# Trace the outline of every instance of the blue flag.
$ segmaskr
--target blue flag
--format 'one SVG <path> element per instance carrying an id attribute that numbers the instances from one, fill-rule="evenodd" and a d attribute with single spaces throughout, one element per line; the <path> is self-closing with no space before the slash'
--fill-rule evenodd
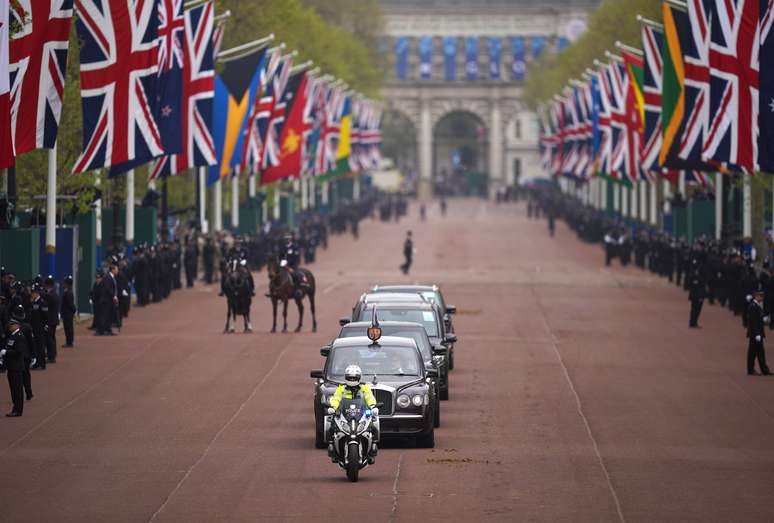
<path id="1" fill-rule="evenodd" d="M 396 41 L 395 49 L 396 55 L 396 68 L 395 73 L 398 80 L 404 80 L 407 78 L 408 60 L 408 55 L 410 40 L 408 37 L 399 37 Z"/>
<path id="2" fill-rule="evenodd" d="M 501 79 L 501 74 L 500 70 L 502 46 L 501 39 L 498 37 L 491 37 L 488 39 L 489 57 L 489 73 L 490 79 L 497 80 Z"/>
<path id="3" fill-rule="evenodd" d="M 558 51 L 560 52 L 569 47 L 570 43 L 569 39 L 566 37 L 559 37 L 557 44 Z"/>
<path id="4" fill-rule="evenodd" d="M 601 144 L 601 140 L 599 124 L 599 120 L 601 109 L 600 87 L 598 77 L 595 75 L 591 77 L 592 106 L 590 107 L 591 112 L 592 131 L 591 146 L 591 158 L 596 160 Z"/>
<path id="5" fill-rule="evenodd" d="M 452 81 L 456 80 L 456 64 L 457 42 L 457 37 L 446 37 L 443 39 L 444 61 L 444 77 L 446 81 Z"/>
<path id="6" fill-rule="evenodd" d="M 465 37 L 465 75 L 467 80 L 478 80 L 478 37 Z"/>
<path id="7" fill-rule="evenodd" d="M 430 79 L 432 76 L 432 37 L 422 37 L 419 42 L 420 66 L 420 79 Z"/>
<path id="8" fill-rule="evenodd" d="M 759 113 L 758 158 L 759 168 L 765 172 L 774 174 L 774 35 L 772 35 L 772 13 L 767 13 L 768 2 L 761 1 L 761 39 L 759 77 Z"/>
<path id="9" fill-rule="evenodd" d="M 532 38 L 531 42 L 532 46 L 532 58 L 537 59 L 541 57 L 544 50 L 546 41 L 544 36 L 536 36 Z"/>
<path id="10" fill-rule="evenodd" d="M 511 79 L 517 81 L 523 81 L 526 77 L 525 46 L 525 42 L 523 37 L 511 37 L 511 49 L 512 53 L 511 72 Z"/>

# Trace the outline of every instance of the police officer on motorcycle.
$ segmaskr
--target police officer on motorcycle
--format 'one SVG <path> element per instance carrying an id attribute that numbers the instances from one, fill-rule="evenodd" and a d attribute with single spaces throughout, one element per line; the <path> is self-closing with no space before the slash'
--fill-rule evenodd
<path id="1" fill-rule="evenodd" d="M 362 377 L 362 372 L 360 366 L 352 364 L 346 367 L 344 375 L 345 383 L 338 386 L 336 390 L 330 399 L 328 413 L 330 416 L 338 412 L 342 399 L 350 400 L 360 398 L 365 402 L 368 407 L 372 409 L 374 415 L 378 415 L 378 410 L 376 407 L 376 399 L 370 387 L 367 383 L 361 383 Z M 373 462 L 378 450 L 376 442 L 379 434 L 375 434 L 372 447 L 369 453 L 369 461 Z M 328 455 L 332 457 L 334 456 L 333 440 L 332 433 L 329 437 Z"/>

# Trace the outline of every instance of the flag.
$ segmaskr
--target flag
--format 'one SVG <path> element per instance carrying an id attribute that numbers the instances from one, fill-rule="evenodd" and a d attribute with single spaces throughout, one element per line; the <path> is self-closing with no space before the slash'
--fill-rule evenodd
<path id="1" fill-rule="evenodd" d="M 335 170 L 339 138 L 341 112 L 343 108 L 343 101 L 344 97 L 341 88 L 337 87 L 329 87 L 323 101 L 323 105 L 324 121 L 321 132 L 320 141 L 317 152 L 317 163 L 315 173 L 318 176 L 323 176 Z"/>
<path id="2" fill-rule="evenodd" d="M 281 143 L 280 143 L 282 128 L 285 121 L 285 111 L 287 105 L 294 93 L 286 91 L 292 67 L 292 58 L 288 57 L 278 67 L 268 87 L 268 94 L 273 98 L 273 106 L 271 110 L 265 134 L 261 168 L 265 169 L 279 164 L 280 160 Z"/>
<path id="3" fill-rule="evenodd" d="M 266 139 L 273 108 L 275 104 L 274 93 L 270 86 L 273 82 L 282 60 L 280 49 L 275 49 L 265 59 L 266 65 L 262 67 L 256 94 L 245 125 L 244 134 L 245 145 L 242 149 L 242 155 L 240 163 L 240 170 L 248 170 L 251 175 L 261 171 Z"/>
<path id="4" fill-rule="evenodd" d="M 420 64 L 419 69 L 421 79 L 430 79 L 432 76 L 432 50 L 433 44 L 432 37 L 427 36 L 420 38 L 419 45 Z"/>
<path id="5" fill-rule="evenodd" d="M 9 0 L 0 0 L 0 170 L 14 165 L 14 150 L 11 127 L 10 102 L 9 50 Z"/>
<path id="6" fill-rule="evenodd" d="M 661 117 L 662 89 L 662 78 L 663 66 L 661 53 L 664 41 L 663 31 L 655 24 L 646 20 L 642 20 L 642 34 L 644 57 L 643 87 L 644 111 L 644 125 L 642 163 L 643 169 L 650 172 L 662 172 L 658 161 L 662 140 L 662 121 Z"/>
<path id="7" fill-rule="evenodd" d="M 608 74 L 611 91 L 611 127 L 613 131 L 612 149 L 610 163 L 610 174 L 615 178 L 622 181 L 632 181 L 637 179 L 636 170 L 632 168 L 634 161 L 631 157 L 630 130 L 629 114 L 627 106 L 627 93 L 629 89 L 629 81 L 622 60 L 618 57 L 611 57 L 608 69 Z"/>
<path id="8" fill-rule="evenodd" d="M 352 116 L 352 99 L 350 95 L 345 95 L 341 114 L 340 123 L 339 140 L 336 157 L 337 161 L 337 174 L 345 174 L 349 169 L 349 164 L 348 160 L 351 153 L 351 138 Z"/>
<path id="9" fill-rule="evenodd" d="M 271 165 L 264 170 L 261 177 L 261 184 L 263 185 L 286 178 L 300 177 L 302 166 L 302 144 L 304 132 L 304 114 L 306 107 L 306 99 L 308 79 L 308 73 L 301 72 L 290 76 L 283 97 L 283 103 L 285 111 L 281 128 L 280 139 L 281 146 L 278 155 L 278 160 L 276 164 Z"/>
<path id="10" fill-rule="evenodd" d="M 648 180 L 652 177 L 642 167 L 642 142 L 644 127 L 644 97 L 643 93 L 644 67 L 643 57 L 641 53 L 636 53 L 632 50 L 621 50 L 629 86 L 626 92 L 627 128 L 627 142 L 629 163 L 627 169 L 627 173 L 632 181 Z"/>
<path id="11" fill-rule="evenodd" d="M 162 154 L 163 148 L 158 126 L 153 113 L 157 92 L 158 59 L 157 20 L 156 0 L 137 0 L 125 2 L 111 2 L 107 0 L 76 0 L 78 35 L 82 43 L 80 51 L 80 72 L 83 121 L 83 151 L 74 166 L 74 172 L 82 172 L 132 161 L 140 162 L 147 161 Z"/>
<path id="12" fill-rule="evenodd" d="M 478 79 L 478 37 L 465 37 L 465 75 L 467 80 L 473 81 Z"/>
<path id="13" fill-rule="evenodd" d="M 216 164 L 215 148 L 212 133 L 212 111 L 214 91 L 213 27 L 214 13 L 213 2 L 209 1 L 185 11 L 185 26 L 184 63 L 183 67 L 184 75 L 182 87 L 183 109 L 181 113 L 181 132 L 183 144 L 180 154 L 162 157 L 155 162 L 151 170 L 150 179 L 154 179 L 159 176 L 173 175 L 194 167 L 209 166 Z"/>
<path id="14" fill-rule="evenodd" d="M 267 50 L 263 48 L 232 59 L 222 60 L 223 68 L 220 74 L 216 74 L 214 82 L 213 117 L 213 135 L 217 163 L 210 167 L 208 181 L 210 185 L 227 176 L 232 168 L 239 164 L 244 140 L 243 135 L 249 109 L 253 103 L 257 90 Z"/>
<path id="15" fill-rule="evenodd" d="M 722 164 L 731 169 L 751 173 L 758 169 L 759 56 L 760 46 L 760 0 L 727 0 L 723 2 L 715 2 L 711 13 L 709 54 L 710 82 L 709 93 L 710 97 L 709 118 L 702 154 L 703 159 L 714 164 Z"/>
<path id="16" fill-rule="evenodd" d="M 183 80 L 184 46 L 184 25 L 183 0 L 158 0 L 158 73 L 156 99 L 153 105 L 153 115 L 157 123 L 163 149 L 165 155 L 182 153 L 183 138 L 182 133 Z M 111 177 L 121 174 L 144 163 L 144 158 L 117 165 L 113 165 L 110 170 Z M 160 162 L 156 161 L 151 169 L 151 180 L 157 175 L 154 168 Z"/>
<path id="17" fill-rule="evenodd" d="M 611 168 L 611 161 L 613 144 L 612 111 L 612 95 L 608 72 L 608 68 L 605 64 L 600 64 L 600 68 L 596 73 L 597 103 L 598 105 L 596 109 L 597 117 L 597 130 L 593 139 L 595 146 L 595 153 L 594 158 L 596 174 L 614 177 L 614 174 Z"/>
<path id="18" fill-rule="evenodd" d="M 501 62 L 502 44 L 500 37 L 491 37 L 488 39 L 489 59 L 489 75 L 491 80 L 499 80 L 501 77 L 500 66 Z"/>
<path id="19" fill-rule="evenodd" d="M 534 36 L 531 40 L 532 53 L 532 57 L 535 61 L 541 57 L 544 50 L 546 41 L 544 36 Z"/>
<path id="20" fill-rule="evenodd" d="M 457 37 L 444 37 L 443 41 L 444 59 L 444 77 L 446 81 L 452 81 L 456 80 L 457 41 Z"/>
<path id="21" fill-rule="evenodd" d="M 54 147 L 56 140 L 62 105 L 73 5 L 73 0 L 38 1 L 34 0 L 21 0 L 17 5 L 24 11 L 10 10 L 21 30 L 12 38 L 10 44 L 10 103 L 12 137 L 16 156 L 35 149 Z"/>
<path id="22" fill-rule="evenodd" d="M 774 173 L 774 35 L 772 31 L 772 25 L 774 21 L 774 0 L 761 0 L 761 32 L 760 36 L 761 50 L 759 117 L 760 132 L 758 138 L 758 155 L 760 170 L 770 173 Z"/>
<path id="23" fill-rule="evenodd" d="M 684 82 L 685 72 L 679 33 L 689 30 L 687 14 L 670 3 L 663 2 L 662 9 L 664 24 L 664 40 L 662 50 L 662 91 L 661 95 L 663 135 L 661 149 L 659 155 L 659 164 L 665 166 L 672 150 L 678 147 L 685 110 Z"/>
<path id="24" fill-rule="evenodd" d="M 301 176 L 314 176 L 314 160 L 316 152 L 316 148 L 319 142 L 319 131 L 317 110 L 319 94 L 323 87 L 324 82 L 311 71 L 308 75 L 305 95 L 304 93 L 305 103 L 303 115 L 303 124 L 301 162 Z"/>
<path id="25" fill-rule="evenodd" d="M 511 71 L 511 79 L 515 81 L 523 81 L 526 76 L 526 66 L 524 48 L 525 46 L 523 37 L 511 37 L 511 50 L 512 54 Z"/>
<path id="26" fill-rule="evenodd" d="M 404 80 L 407 78 L 408 62 L 408 54 L 410 43 L 410 39 L 407 37 L 397 37 L 395 45 L 395 52 L 396 56 L 395 69 L 396 78 L 399 80 Z"/>

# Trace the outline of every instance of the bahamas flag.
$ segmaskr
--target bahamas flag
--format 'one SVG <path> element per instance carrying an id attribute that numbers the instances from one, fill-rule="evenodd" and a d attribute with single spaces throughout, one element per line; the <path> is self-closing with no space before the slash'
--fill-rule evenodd
<path id="1" fill-rule="evenodd" d="M 244 145 L 244 131 L 250 109 L 259 90 L 261 74 L 265 65 L 266 49 L 262 48 L 234 58 L 220 61 L 224 64 L 222 72 L 215 77 L 213 109 L 213 137 L 218 163 L 210 168 L 208 179 L 208 186 L 213 184 L 230 173 L 231 169 L 239 164 L 242 156 L 241 152 Z"/>

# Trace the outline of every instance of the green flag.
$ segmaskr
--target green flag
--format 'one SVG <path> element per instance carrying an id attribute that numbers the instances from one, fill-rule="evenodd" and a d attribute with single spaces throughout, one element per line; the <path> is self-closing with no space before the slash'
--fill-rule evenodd
<path id="1" fill-rule="evenodd" d="M 677 140 L 684 113 L 684 68 L 677 24 L 675 18 L 686 16 L 679 9 L 665 2 L 662 6 L 664 25 L 664 41 L 662 49 L 663 74 L 662 87 L 662 102 L 663 140 L 658 162 L 663 165 L 670 151 Z"/>

